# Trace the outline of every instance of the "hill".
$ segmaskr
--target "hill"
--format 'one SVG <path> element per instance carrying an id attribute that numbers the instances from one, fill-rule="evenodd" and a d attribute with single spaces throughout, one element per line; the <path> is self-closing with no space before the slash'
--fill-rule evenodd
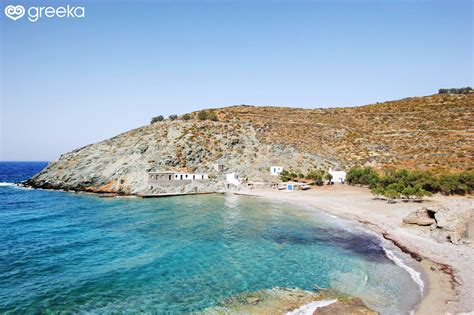
<path id="1" fill-rule="evenodd" d="M 244 122 L 249 123 L 255 128 L 258 139 L 264 143 L 289 145 L 306 152 L 337 160 L 345 166 L 358 165 L 372 165 L 379 168 L 392 167 L 417 168 L 439 171 L 444 170 L 471 170 L 473 166 L 474 141 L 474 93 L 467 94 L 439 94 L 422 97 L 415 97 L 358 107 L 322 109 L 309 109 L 274 107 L 238 106 L 214 109 L 220 121 Z"/>
<path id="2" fill-rule="evenodd" d="M 269 169 L 271 165 L 280 165 L 289 170 L 305 173 L 313 169 L 326 170 L 330 167 L 349 167 L 353 165 L 372 165 L 379 168 L 398 167 L 456 171 L 472 170 L 473 152 L 473 123 L 474 93 L 466 94 L 442 94 L 350 108 L 311 109 L 247 106 L 235 106 L 210 110 L 191 113 L 174 120 L 159 121 L 124 133 L 112 138 L 65 154 L 26 183 L 34 187 L 101 192 L 117 192 L 126 194 L 213 191 L 224 189 L 224 173 L 235 172 L 252 181 L 270 181 Z M 173 187 L 149 187 L 145 179 L 148 171 L 175 171 L 208 173 L 211 181 Z M 224 170 L 216 171 L 216 163 L 224 166 Z"/>

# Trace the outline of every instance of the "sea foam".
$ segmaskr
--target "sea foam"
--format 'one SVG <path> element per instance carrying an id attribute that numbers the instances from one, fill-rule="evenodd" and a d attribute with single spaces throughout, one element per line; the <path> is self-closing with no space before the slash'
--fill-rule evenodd
<path id="1" fill-rule="evenodd" d="M 424 291 L 424 283 L 422 279 L 421 278 L 421 274 L 405 264 L 402 259 L 396 256 L 394 252 L 388 249 L 384 246 L 383 247 L 387 257 L 391 260 L 398 266 L 403 269 L 406 270 L 415 283 L 419 286 L 420 292 L 422 295 Z"/>
<path id="2" fill-rule="evenodd" d="M 332 299 L 330 300 L 324 300 L 311 302 L 302 306 L 301 307 L 290 312 L 287 312 L 286 315 L 312 315 L 314 311 L 318 308 L 324 307 L 334 303 L 337 302 L 337 299 Z"/>

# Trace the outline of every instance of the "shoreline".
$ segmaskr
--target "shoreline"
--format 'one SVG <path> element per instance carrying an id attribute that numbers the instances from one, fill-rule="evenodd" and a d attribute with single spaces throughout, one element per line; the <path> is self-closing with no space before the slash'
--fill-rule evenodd
<path id="1" fill-rule="evenodd" d="M 345 185 L 321 186 L 307 191 L 278 191 L 270 189 L 248 189 L 242 190 L 237 194 L 274 200 L 310 207 L 345 220 L 359 222 L 410 256 L 417 262 L 425 277 L 425 286 L 422 298 L 415 311 L 416 314 L 438 314 L 468 312 L 474 311 L 474 271 L 471 265 L 474 260 L 474 248 L 464 245 L 456 245 L 449 243 L 438 243 L 429 236 L 429 228 L 409 226 L 402 223 L 403 217 L 414 210 L 420 208 L 424 205 L 445 204 L 453 201 L 464 202 L 468 205 L 472 205 L 472 201 L 465 197 L 435 196 L 420 203 L 401 203 L 389 204 L 380 200 L 373 200 L 373 196 L 370 191 L 364 188 Z"/>
<path id="2" fill-rule="evenodd" d="M 429 228 L 402 224 L 402 219 L 412 211 L 427 205 L 445 205 L 448 201 L 461 200 L 472 207 L 473 202 L 469 197 L 451 196 L 435 196 L 425 200 L 421 203 L 388 203 L 382 200 L 375 200 L 373 196 L 368 189 L 346 185 L 320 186 L 307 191 L 278 191 L 270 188 L 244 189 L 227 193 L 267 199 L 271 201 L 277 200 L 288 203 L 311 208 L 343 220 L 358 222 L 408 255 L 417 262 L 424 276 L 425 283 L 422 298 L 415 310 L 415 314 L 469 313 L 474 311 L 474 270 L 470 265 L 474 259 L 474 248 L 463 245 L 456 245 L 449 243 L 438 243 L 428 235 Z M 121 197 L 136 198 L 141 196 L 136 195 L 98 192 L 79 190 L 71 190 L 44 188 L 39 188 L 13 183 L 17 187 L 30 189 L 49 190 L 96 196 L 100 198 L 109 197 Z"/>

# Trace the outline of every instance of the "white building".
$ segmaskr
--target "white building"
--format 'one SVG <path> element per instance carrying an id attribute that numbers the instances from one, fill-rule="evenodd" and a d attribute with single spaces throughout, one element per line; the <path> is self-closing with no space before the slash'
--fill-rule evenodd
<path id="1" fill-rule="evenodd" d="M 175 173 L 174 176 L 174 180 L 201 180 L 208 179 L 208 174 L 190 173 Z"/>
<path id="2" fill-rule="evenodd" d="M 147 173 L 147 179 L 148 183 L 162 183 L 178 181 L 189 182 L 195 180 L 204 180 L 208 179 L 208 174 L 200 173 L 183 173 L 171 172 L 151 172 Z"/>
<path id="3" fill-rule="evenodd" d="M 279 166 L 271 166 L 270 171 L 272 176 L 277 176 L 283 171 L 283 167 Z"/>
<path id="4" fill-rule="evenodd" d="M 220 172 L 224 171 L 225 167 L 225 165 L 221 164 L 213 164 L 214 169 L 218 172 Z"/>
<path id="5" fill-rule="evenodd" d="M 332 174 L 332 182 L 337 183 L 341 183 L 342 185 L 345 181 L 346 179 L 346 172 L 344 171 L 335 171 L 330 168 L 328 172 L 331 176 Z"/>
<path id="6" fill-rule="evenodd" d="M 233 185 L 238 186 L 240 185 L 240 178 L 238 174 L 234 172 L 232 173 L 226 174 L 226 182 Z"/>

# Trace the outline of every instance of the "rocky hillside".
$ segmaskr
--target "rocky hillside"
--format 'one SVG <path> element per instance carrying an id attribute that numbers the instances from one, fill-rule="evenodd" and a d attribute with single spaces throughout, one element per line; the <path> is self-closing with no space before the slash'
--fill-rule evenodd
<path id="1" fill-rule="evenodd" d="M 292 170 L 305 173 L 313 168 L 325 169 L 340 165 L 347 167 L 355 164 L 446 170 L 467 170 L 472 168 L 474 142 L 473 125 L 474 93 L 461 95 L 446 94 L 412 98 L 360 107 L 327 109 L 306 109 L 271 107 L 241 106 L 213 109 L 218 121 L 203 120 L 198 111 L 176 120 L 159 122 L 123 133 L 113 138 L 64 154 L 39 174 L 29 180 L 26 184 L 36 187 L 79 190 L 98 192 L 117 192 L 127 194 L 169 192 L 213 191 L 223 188 L 224 173 L 235 171 L 251 181 L 270 181 L 269 171 L 270 165 L 280 165 Z M 194 186 L 188 185 L 169 188 L 149 187 L 146 183 L 145 176 L 148 171 L 208 172 L 211 179 Z M 214 164 L 221 164 L 225 166 L 224 172 L 216 172 Z"/>
<path id="2" fill-rule="evenodd" d="M 378 167 L 396 167 L 428 169 L 437 171 L 468 170 L 473 168 L 474 138 L 474 93 L 467 94 L 438 94 L 430 96 L 410 98 L 358 107 L 325 109 L 308 109 L 273 107 L 239 106 L 215 109 L 219 120 L 251 123 L 257 132 L 257 139 L 264 143 L 281 144 L 293 146 L 299 150 L 338 160 L 345 165 L 372 165 Z"/>
<path id="3" fill-rule="evenodd" d="M 283 165 L 289 168 L 304 171 L 317 168 L 325 169 L 338 163 L 315 155 L 297 151 L 292 146 L 266 144 L 257 139 L 257 133 L 250 124 L 230 122 L 192 121 L 175 120 L 156 123 L 121 134 L 113 138 L 62 155 L 57 162 L 53 162 L 39 174 L 27 181 L 28 185 L 44 188 L 88 191 L 93 192 L 117 192 L 126 194 L 173 193 L 217 191 L 224 188 L 225 173 L 236 172 L 243 178 L 248 178 L 252 181 L 271 181 L 269 173 L 270 165 Z M 150 188 L 146 183 L 146 173 L 150 171 L 169 171 L 208 173 L 211 180 L 191 185 L 162 188 L 158 187 Z M 225 167 L 224 171 L 216 172 L 214 164 L 221 164 Z"/>

